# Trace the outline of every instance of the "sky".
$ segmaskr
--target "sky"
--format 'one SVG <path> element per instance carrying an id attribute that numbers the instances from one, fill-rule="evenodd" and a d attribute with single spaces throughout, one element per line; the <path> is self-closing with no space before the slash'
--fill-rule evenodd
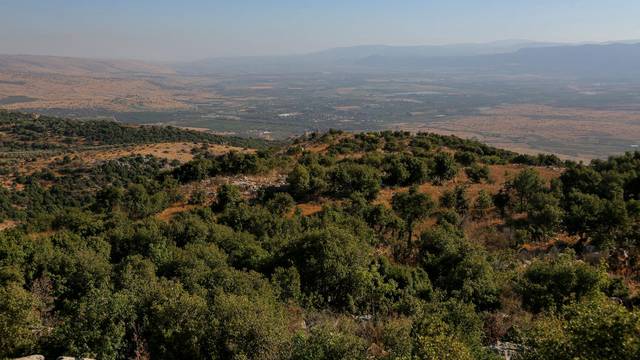
<path id="1" fill-rule="evenodd" d="M 640 39 L 640 0 L 342 0 L 181 0 L 0 0 L 0 54 L 33 54 L 105 58 L 125 58 L 164 61 L 182 61 L 213 57 L 297 54 L 337 47 L 374 44 L 399 45 L 422 45 L 456 43 L 473 43 L 512 39 L 561 42 L 577 42 Z"/>

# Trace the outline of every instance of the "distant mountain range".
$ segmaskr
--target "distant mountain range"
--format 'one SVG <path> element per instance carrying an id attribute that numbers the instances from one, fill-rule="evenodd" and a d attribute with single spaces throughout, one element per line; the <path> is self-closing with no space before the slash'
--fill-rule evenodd
<path id="1" fill-rule="evenodd" d="M 368 45 L 349 47 L 335 48 L 313 53 L 306 55 L 307 58 L 312 58 L 317 60 L 332 61 L 352 61 L 374 56 L 405 57 L 442 57 L 482 55 L 513 52 L 525 48 L 531 48 L 561 45 L 557 43 L 550 43 L 536 42 L 525 40 L 506 40 L 487 43 L 479 43 L 442 45 L 408 46 Z"/>
<path id="2" fill-rule="evenodd" d="M 522 73 L 552 76 L 564 75 L 574 77 L 606 78 L 611 77 L 640 77 L 640 40 L 597 44 L 565 44 L 534 42 L 522 40 L 512 40 L 481 44 L 468 44 L 429 46 L 389 46 L 379 45 L 338 48 L 302 55 L 262 57 L 216 58 L 187 63 L 174 64 L 173 68 L 179 73 L 200 75 L 209 73 L 230 72 L 265 73 L 319 71 L 467 71 L 475 72 L 486 71 L 493 73 Z"/>
<path id="3" fill-rule="evenodd" d="M 514 52 L 498 54 L 469 56 L 444 56 L 440 57 L 416 56 L 373 55 L 359 60 L 358 65 L 377 69 L 410 70 L 489 71 L 494 72 L 525 73 L 555 76 L 560 75 L 597 78 L 602 77 L 640 77 L 640 43 L 632 44 L 575 45 L 522 48 Z"/>
<path id="4" fill-rule="evenodd" d="M 116 76 L 139 75 L 203 75 L 221 73 L 277 73 L 300 72 L 370 72 L 403 71 L 458 72 L 486 72 L 490 74 L 530 74 L 544 76 L 556 76 L 602 78 L 640 78 L 640 40 L 593 44 L 565 44 L 537 42 L 522 40 L 509 40 L 489 43 L 421 46 L 395 46 L 373 45 L 337 48 L 301 55 L 222 58 L 215 58 L 189 62 L 161 64 L 124 60 L 99 60 L 43 56 L 17 55 L 0 55 L 0 71 L 51 73 L 81 75 L 103 75 Z"/>
<path id="5" fill-rule="evenodd" d="M 402 59 L 404 63 L 408 59 L 422 58 L 464 57 L 514 52 L 521 49 L 558 45 L 562 44 L 537 42 L 525 40 L 506 40 L 487 43 L 467 44 L 412 46 L 367 45 L 348 47 L 334 48 L 302 55 L 249 57 L 217 58 L 205 59 L 197 61 L 177 64 L 173 67 L 180 72 L 194 74 L 234 71 L 243 72 L 319 71 L 356 70 L 364 65 L 368 65 L 365 60 L 372 58 Z"/>

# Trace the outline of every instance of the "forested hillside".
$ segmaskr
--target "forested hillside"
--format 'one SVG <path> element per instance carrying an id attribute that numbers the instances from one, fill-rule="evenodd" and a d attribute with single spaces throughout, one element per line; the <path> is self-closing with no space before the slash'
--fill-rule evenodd
<path id="1" fill-rule="evenodd" d="M 85 145 L 115 145 L 152 143 L 174 141 L 192 141 L 212 143 L 225 143 L 238 146 L 263 146 L 264 141 L 233 137 L 224 137 L 208 133 L 182 129 L 169 126 L 132 126 L 106 120 L 90 120 L 86 121 L 10 112 L 0 109 L 0 145 L 2 150 L 52 148 L 57 141 L 57 147 Z"/>
<path id="2" fill-rule="evenodd" d="M 0 148 L 7 149 L 0 162 L 0 358 L 42 354 L 51 359 L 61 355 L 121 359 L 499 359 L 507 352 L 519 359 L 640 359 L 640 300 L 638 296 L 640 223 L 640 152 L 585 164 L 563 162 L 553 155 L 526 156 L 494 148 L 475 141 L 426 133 L 386 132 L 351 134 L 338 131 L 311 134 L 284 145 L 224 138 L 169 128 L 133 128 L 110 122 L 80 122 L 0 112 Z M 121 146 L 137 142 L 194 144 L 185 162 L 164 153 L 142 155 L 137 147 L 128 156 L 88 161 L 77 151 L 94 147 L 97 155 L 104 145 Z M 237 146 L 215 152 L 212 143 Z"/>

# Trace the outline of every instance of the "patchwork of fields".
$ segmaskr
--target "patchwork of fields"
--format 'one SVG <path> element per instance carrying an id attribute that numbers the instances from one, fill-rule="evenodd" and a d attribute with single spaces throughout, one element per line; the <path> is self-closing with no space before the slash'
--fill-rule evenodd
<path id="1" fill-rule="evenodd" d="M 271 139 L 285 139 L 311 131 L 334 129 L 349 131 L 393 130 L 428 131 L 478 139 L 493 145 L 527 153 L 554 153 L 564 158 L 578 160 L 601 158 L 635 149 L 640 132 L 640 86 L 633 82 L 602 82 L 523 75 L 448 74 L 423 72 L 405 73 L 325 72 L 321 73 L 185 75 L 164 67 L 124 62 L 111 64 L 45 59 L 11 59 L 0 64 L 0 108 L 79 118 L 108 118 L 127 123 L 169 125 L 213 131 L 220 134 Z"/>

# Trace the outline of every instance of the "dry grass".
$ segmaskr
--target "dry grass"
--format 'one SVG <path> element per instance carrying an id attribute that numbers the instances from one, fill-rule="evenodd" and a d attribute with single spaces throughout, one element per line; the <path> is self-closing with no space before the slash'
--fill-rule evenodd
<path id="1" fill-rule="evenodd" d="M 177 214 L 191 210 L 197 208 L 197 205 L 192 205 L 181 203 L 176 203 L 172 205 L 166 209 L 156 215 L 156 218 L 162 221 L 168 222 Z"/>
<path id="2" fill-rule="evenodd" d="M 309 216 L 319 212 L 322 210 L 322 204 L 312 203 L 300 203 L 296 205 L 296 208 L 300 210 L 302 215 L 305 216 Z"/>
<path id="3" fill-rule="evenodd" d="M 426 183 L 419 186 L 420 191 L 428 194 L 434 199 L 438 199 L 445 191 L 453 189 L 457 185 L 467 184 L 467 194 L 473 199 L 476 197 L 480 190 L 484 190 L 491 194 L 495 194 L 503 187 L 506 182 L 514 177 L 523 170 L 532 167 L 528 166 L 515 164 L 509 164 L 505 165 L 489 165 L 491 182 L 476 184 L 469 181 L 464 171 L 459 171 L 456 177 L 452 180 L 440 185 L 434 185 L 430 183 Z M 393 195 L 398 192 L 407 191 L 409 187 L 399 187 L 395 188 L 383 188 L 374 202 L 390 206 Z M 544 167 L 533 167 L 539 173 L 540 177 L 545 180 L 548 184 L 551 180 L 560 176 L 562 172 L 560 168 Z"/>
<path id="4" fill-rule="evenodd" d="M 11 220 L 6 220 L 2 222 L 0 222 L 0 231 L 10 229 L 17 226 L 19 224 L 15 221 Z"/>
<path id="5" fill-rule="evenodd" d="M 163 66 L 128 60 L 105 60 L 70 58 L 49 56 L 9 55 L 0 55 L 0 98 L 15 96 L 29 97 L 34 100 L 4 105 L 4 108 L 15 110 L 39 108 L 78 109 L 91 109 L 100 108 L 114 111 L 167 110 L 186 109 L 191 108 L 185 100 L 196 100 L 203 97 L 196 90 L 186 91 L 189 95 L 185 98 L 185 91 L 164 87 L 154 81 L 159 78 L 173 78 L 172 84 L 179 86 L 181 83 L 172 69 Z M 148 80 L 151 75 L 155 80 Z"/>
<path id="6" fill-rule="evenodd" d="M 190 151 L 195 147 L 201 147 L 201 144 L 193 143 L 162 143 L 142 145 L 113 150 L 107 151 L 99 151 L 95 153 L 88 152 L 79 154 L 85 162 L 110 160 L 120 158 L 125 156 L 140 155 L 152 155 L 159 158 L 164 158 L 170 160 L 177 160 L 183 163 L 193 159 L 193 155 Z M 252 152 L 255 150 L 249 150 L 237 147 L 216 144 L 208 146 L 207 150 L 211 153 L 217 155 L 221 155 L 232 151 L 241 152 Z"/>
<path id="7" fill-rule="evenodd" d="M 509 165 L 493 165 L 489 166 L 490 170 L 491 183 L 484 183 L 478 184 L 470 183 L 462 170 L 456 177 L 456 178 L 439 186 L 428 183 L 423 184 L 419 186 L 420 192 L 429 194 L 434 201 L 438 201 L 445 191 L 452 190 L 455 186 L 464 184 L 467 185 L 467 194 L 472 204 L 477 197 L 479 192 L 483 190 L 491 194 L 495 194 L 504 186 L 505 182 L 512 178 L 521 171 L 529 167 L 521 165 L 507 164 Z M 504 223 L 501 219 L 494 217 L 488 217 L 482 220 L 466 221 L 464 225 L 464 229 L 467 236 L 477 242 L 486 243 L 500 241 L 502 239 L 493 239 L 490 237 L 500 237 L 502 235 L 491 232 Z M 401 187 L 397 188 L 383 188 L 373 203 L 385 205 L 390 208 L 393 195 L 399 192 L 408 191 L 408 187 Z M 547 183 L 561 175 L 561 169 L 542 167 L 535 167 L 539 174 Z M 434 226 L 436 220 L 432 217 L 416 225 L 414 234 L 418 234 Z"/>
<path id="8" fill-rule="evenodd" d="M 36 99 L 32 101 L 3 105 L 4 109 L 17 110 L 37 108 L 42 109 L 54 108 L 61 109 L 92 109 L 99 108 L 114 111 L 155 111 L 189 109 L 189 105 L 175 98 L 173 93 L 147 80 L 132 78 L 126 79 L 72 75 L 21 73 L 0 72 L 0 98 L 15 96 L 24 96 Z"/>
<path id="9" fill-rule="evenodd" d="M 305 145 L 305 150 L 308 151 L 312 153 L 323 153 L 327 151 L 330 145 L 328 144 L 320 143 L 316 143 L 318 144 L 311 144 Z"/>
<path id="10" fill-rule="evenodd" d="M 78 162 L 87 165 L 92 165 L 96 163 L 120 158 L 128 156 L 141 155 L 150 155 L 169 160 L 176 160 L 182 163 L 192 160 L 194 156 L 190 151 L 194 148 L 201 148 L 202 144 L 198 143 L 184 142 L 179 142 L 175 143 L 169 142 L 167 143 L 162 143 L 139 145 L 105 149 L 94 149 L 72 152 L 62 155 L 49 157 L 42 156 L 35 159 L 35 161 L 22 161 L 18 166 L 22 174 L 30 174 L 48 167 L 53 163 L 62 159 L 65 155 L 69 156 Z M 207 146 L 208 151 L 216 155 L 221 155 L 231 151 L 242 152 L 254 152 L 254 149 L 247 149 L 224 145 L 212 144 Z M 1 179 L 3 185 L 8 188 L 12 185 L 11 179 Z"/>

